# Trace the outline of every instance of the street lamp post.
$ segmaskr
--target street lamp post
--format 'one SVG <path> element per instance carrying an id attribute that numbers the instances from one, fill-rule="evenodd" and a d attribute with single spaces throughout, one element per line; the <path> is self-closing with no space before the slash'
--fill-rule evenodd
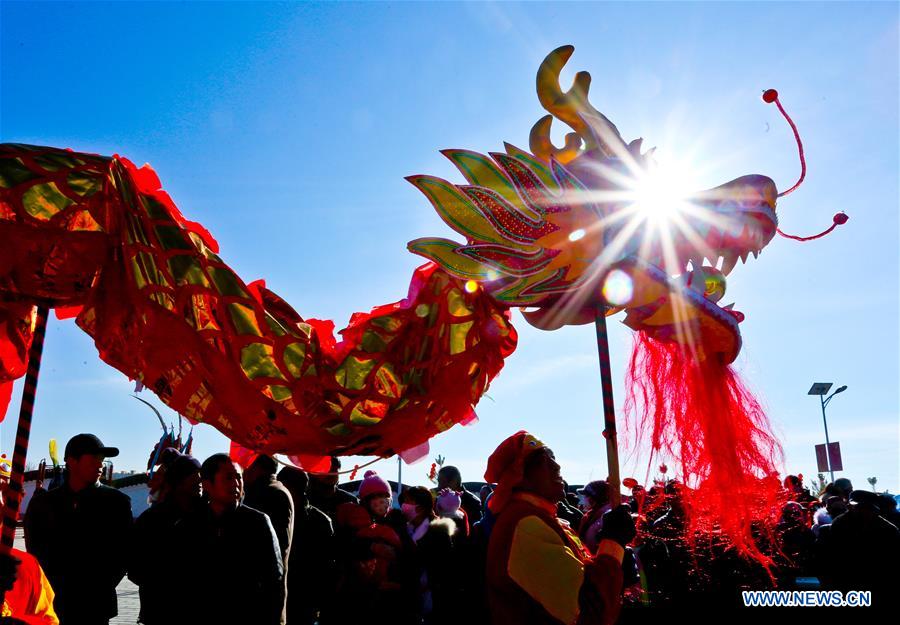
<path id="1" fill-rule="evenodd" d="M 818 395 L 820 398 L 826 442 L 825 453 L 826 463 L 832 482 L 835 480 L 830 460 L 830 443 L 828 434 L 827 423 L 825 408 L 834 396 L 846 390 L 848 386 L 844 385 L 837 389 L 826 398 L 825 396 L 834 383 L 814 383 L 808 392 L 808 395 Z"/>

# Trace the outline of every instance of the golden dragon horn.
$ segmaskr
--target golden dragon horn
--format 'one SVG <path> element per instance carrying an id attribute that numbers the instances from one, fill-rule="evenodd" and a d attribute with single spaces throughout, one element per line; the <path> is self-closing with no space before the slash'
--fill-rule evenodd
<path id="1" fill-rule="evenodd" d="M 546 160 L 552 158 L 567 164 L 582 153 L 581 147 L 584 143 L 584 151 L 599 149 L 608 157 L 620 155 L 625 146 L 617 129 L 605 116 L 594 108 L 587 99 L 591 78 L 587 71 L 578 72 L 570 89 L 564 93 L 559 83 L 560 72 L 574 51 L 574 46 L 566 45 L 553 50 L 544 60 L 537 71 L 536 84 L 540 104 L 552 115 L 543 116 L 533 127 L 530 136 L 530 147 L 534 155 Z M 556 148 L 549 136 L 553 116 L 565 123 L 576 132 L 566 134 L 564 148 Z"/>

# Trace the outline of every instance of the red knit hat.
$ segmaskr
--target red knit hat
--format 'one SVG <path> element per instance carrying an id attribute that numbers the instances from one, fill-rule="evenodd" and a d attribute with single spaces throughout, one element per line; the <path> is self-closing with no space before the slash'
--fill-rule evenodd
<path id="1" fill-rule="evenodd" d="M 383 494 L 383 495 L 392 496 L 392 491 L 390 485 L 373 470 L 365 471 L 363 480 L 360 485 L 358 495 L 361 500 L 370 495 Z"/>
<path id="2" fill-rule="evenodd" d="M 514 488 L 519 485 L 524 478 L 524 467 L 525 459 L 532 453 L 545 447 L 544 443 L 526 431 L 520 431 L 503 441 L 489 457 L 484 479 L 490 483 L 498 483 L 489 501 L 489 508 L 494 514 L 499 513 L 508 501 Z"/>

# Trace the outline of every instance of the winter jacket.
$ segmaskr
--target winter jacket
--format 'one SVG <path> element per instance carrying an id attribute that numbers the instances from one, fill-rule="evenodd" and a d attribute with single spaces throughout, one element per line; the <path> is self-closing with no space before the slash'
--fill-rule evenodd
<path id="1" fill-rule="evenodd" d="M 294 506 L 291 494 L 277 479 L 274 475 L 263 477 L 246 487 L 243 505 L 255 509 L 267 515 L 272 525 L 279 543 L 281 559 L 284 566 L 284 582 L 287 583 L 289 570 L 289 557 L 292 544 L 294 517 Z M 285 611 L 282 615 L 281 625 L 286 624 L 286 606 Z"/>
<path id="2" fill-rule="evenodd" d="M 173 551 L 179 560 L 174 567 L 173 600 L 179 602 L 176 619 L 172 621 L 173 625 L 195 625 L 201 623 L 213 625 L 276 625 L 280 622 L 284 605 L 284 570 L 277 539 L 268 516 L 244 505 L 240 505 L 217 518 L 207 506 L 196 513 L 187 516 L 176 524 Z"/>
<path id="3" fill-rule="evenodd" d="M 859 512 L 852 510 L 836 517 L 830 526 L 823 526 L 819 536 L 823 567 L 820 573 L 824 588 L 846 591 L 853 590 L 872 590 L 872 607 L 879 609 L 892 605 L 900 582 L 897 564 L 900 559 L 900 530 L 880 516 L 874 513 L 868 518 Z"/>
<path id="4" fill-rule="evenodd" d="M 287 625 L 311 625 L 315 620 L 317 613 L 334 597 L 334 586 L 336 582 L 334 532 L 330 518 L 315 507 L 307 505 L 296 509 L 294 518 L 293 535 L 290 554 L 290 574 L 287 580 Z"/>
<path id="5" fill-rule="evenodd" d="M 139 622 L 146 625 L 168 625 L 173 617 L 173 608 L 170 600 L 172 593 L 172 563 L 170 557 L 175 525 L 185 514 L 172 502 L 162 502 L 152 506 L 141 514 L 135 522 L 130 548 L 128 567 L 128 578 L 139 587 L 140 605 L 140 615 Z"/>
<path id="6" fill-rule="evenodd" d="M 466 515 L 468 523 L 469 529 L 482 518 L 482 508 L 481 501 L 478 496 L 463 488 L 460 492 L 461 502 L 461 507 L 464 511 Z"/>
<path id="7" fill-rule="evenodd" d="M 25 534 L 27 550 L 37 558 L 55 592 L 54 606 L 62 624 L 88 625 L 107 622 L 117 614 L 116 587 L 125 574 L 128 548 L 133 521 L 130 498 L 116 489 L 97 483 L 76 493 L 67 484 L 43 494 L 31 502 L 25 516 Z"/>
<path id="8" fill-rule="evenodd" d="M 460 551 L 464 537 L 452 519 L 441 518 L 430 521 L 424 534 L 416 543 L 416 552 L 419 568 L 422 573 L 420 591 L 426 600 L 423 605 L 427 624 L 432 625 L 448 625 L 459 621 L 459 599 L 463 586 L 462 582 L 464 574 Z"/>

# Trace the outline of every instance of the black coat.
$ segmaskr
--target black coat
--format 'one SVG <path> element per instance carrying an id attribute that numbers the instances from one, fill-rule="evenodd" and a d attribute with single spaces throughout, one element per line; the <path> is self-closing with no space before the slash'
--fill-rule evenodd
<path id="1" fill-rule="evenodd" d="M 116 587 L 125 574 L 129 540 L 133 522 L 130 498 L 120 491 L 98 483 L 75 493 L 66 485 L 42 494 L 30 502 L 24 521 L 27 550 L 38 559 L 55 592 L 54 606 L 62 624 L 87 625 L 106 622 L 117 615 Z"/>
<path id="2" fill-rule="evenodd" d="M 482 518 L 482 508 L 481 501 L 478 496 L 467 490 L 463 487 L 460 493 L 461 501 L 461 506 L 466 515 L 469 529 Z"/>
<path id="3" fill-rule="evenodd" d="M 172 548 L 176 523 L 186 514 L 171 502 L 163 502 L 152 506 L 141 514 L 135 522 L 129 553 L 128 578 L 139 587 L 140 607 L 140 623 L 147 625 L 168 625 L 175 618 L 172 597 L 173 592 L 172 583 L 173 555 Z"/>
<path id="4" fill-rule="evenodd" d="M 277 537 L 283 562 L 287 564 L 291 547 L 294 521 L 294 505 L 292 497 L 287 488 L 272 475 L 247 486 L 243 504 L 264 513 L 268 516 Z"/>
<path id="5" fill-rule="evenodd" d="M 332 523 L 336 522 L 336 511 L 339 506 L 345 503 L 358 503 L 358 499 L 351 493 L 338 487 L 330 496 L 324 497 L 317 493 L 310 487 L 308 495 L 308 503 L 327 515 L 331 519 Z"/>
<path id="6" fill-rule="evenodd" d="M 426 622 L 430 625 L 449 625 L 458 621 L 461 616 L 459 600 L 462 594 L 465 571 L 461 548 L 464 535 L 458 531 L 456 524 L 450 519 L 436 519 L 431 521 L 425 534 L 416 544 L 419 565 L 426 575 L 427 589 L 431 596 L 431 611 L 426 616 Z"/>
<path id="7" fill-rule="evenodd" d="M 857 511 L 851 510 L 836 517 L 830 526 L 822 526 L 819 536 L 819 545 L 822 567 L 819 573 L 825 589 L 850 590 L 872 590 L 872 607 L 881 609 L 890 604 L 900 584 L 900 575 L 897 570 L 897 563 L 900 558 L 900 530 L 880 516 L 872 514 L 868 517 Z"/>
<path id="8" fill-rule="evenodd" d="M 260 511 L 242 505 L 216 518 L 208 507 L 186 517 L 176 524 L 173 546 L 173 589 L 179 604 L 173 624 L 193 625 L 204 623 L 215 625 L 276 625 L 280 622 L 284 605 L 284 570 L 277 538 L 268 517 Z"/>
<path id="9" fill-rule="evenodd" d="M 336 579 L 334 533 L 330 518 L 315 507 L 307 505 L 296 509 L 294 518 L 293 537 L 290 554 L 290 574 L 287 579 L 287 625 L 311 625 L 315 620 L 317 613 L 334 598 Z"/>
<path id="10" fill-rule="evenodd" d="M 294 517 L 294 508 L 293 499 L 287 488 L 278 481 L 275 475 L 263 477 L 246 487 L 244 505 L 262 512 L 268 516 L 278 540 L 282 562 L 284 566 L 284 579 L 287 583 L 289 568 L 289 558 L 293 533 Z M 281 619 L 281 625 L 286 624 L 286 606 Z"/>

